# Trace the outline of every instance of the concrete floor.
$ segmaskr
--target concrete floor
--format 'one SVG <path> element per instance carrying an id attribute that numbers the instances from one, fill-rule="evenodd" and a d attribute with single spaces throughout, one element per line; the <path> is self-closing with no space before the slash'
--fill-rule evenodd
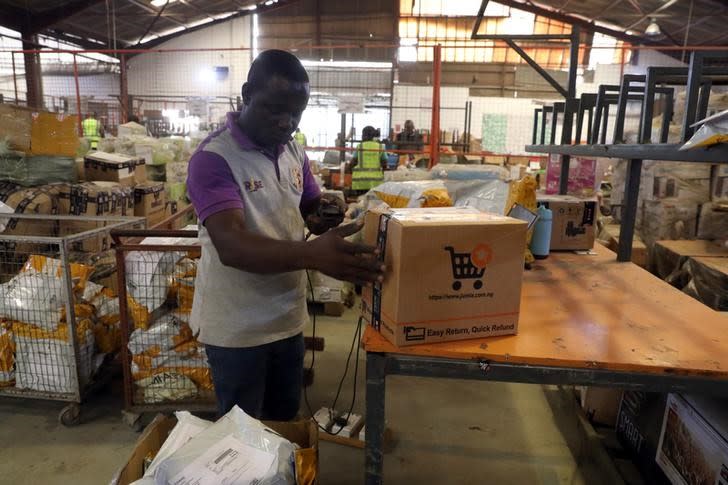
<path id="1" fill-rule="evenodd" d="M 573 484 L 594 483 L 597 472 L 578 466 L 557 424 L 570 421 L 568 406 L 562 411 L 548 404 L 548 391 L 539 386 L 418 378 L 391 377 L 387 384 L 387 421 L 396 438 L 394 449 L 385 455 L 385 482 L 389 484 L 431 483 L 456 484 Z M 139 435 L 122 423 L 120 416 L 122 398 L 119 382 L 100 395 L 93 397 L 83 408 L 83 424 L 74 428 L 65 428 L 56 422 L 60 403 L 0 398 L 0 484 L 55 484 L 94 485 L 106 483 L 124 462 Z M 355 328 L 356 312 L 348 311 L 342 318 L 318 317 L 317 334 L 326 338 L 326 350 L 316 356 L 315 380 L 307 395 L 313 411 L 333 400 Z M 321 484 L 351 485 L 363 483 L 363 451 L 334 444 L 321 442 Z M 355 413 L 364 411 L 364 357 L 361 353 Z M 342 393 L 340 409 L 349 407 L 352 392 L 351 380 L 347 380 Z"/>

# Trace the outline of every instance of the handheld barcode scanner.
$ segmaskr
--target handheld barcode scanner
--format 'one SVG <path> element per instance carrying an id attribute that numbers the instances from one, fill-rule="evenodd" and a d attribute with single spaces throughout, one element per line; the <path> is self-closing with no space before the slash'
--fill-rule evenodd
<path id="1" fill-rule="evenodd" d="M 339 225 L 343 222 L 344 218 L 344 212 L 343 214 L 337 205 L 333 204 L 321 203 L 317 210 L 317 215 L 327 226 L 331 227 L 335 227 Z"/>

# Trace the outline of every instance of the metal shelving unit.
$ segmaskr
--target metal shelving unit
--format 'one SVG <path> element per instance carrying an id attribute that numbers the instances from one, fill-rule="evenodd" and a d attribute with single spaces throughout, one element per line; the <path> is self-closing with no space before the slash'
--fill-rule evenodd
<path id="1" fill-rule="evenodd" d="M 728 162 L 728 143 L 706 148 L 682 151 L 678 150 L 692 135 L 695 129 L 692 125 L 707 115 L 711 86 L 728 83 L 728 51 L 692 52 L 689 66 L 676 68 L 650 67 L 645 75 L 624 75 L 621 86 L 604 86 L 597 95 L 589 93 L 534 110 L 533 144 L 525 146 L 527 152 L 562 155 L 560 194 L 567 193 L 570 156 L 625 158 L 628 162 L 624 197 L 625 209 L 622 217 L 617 261 L 630 262 L 637 211 L 642 161 L 649 160 L 723 164 Z M 686 85 L 686 103 L 681 132 L 681 143 L 666 143 L 670 118 L 673 111 L 674 93 L 667 85 Z M 638 144 L 624 144 L 624 128 L 628 102 L 641 103 Z M 660 143 L 651 143 L 654 106 L 657 94 L 667 98 L 660 131 Z M 610 105 L 617 105 L 612 144 L 605 144 Z M 563 114 L 561 144 L 554 143 L 559 114 Z M 585 119 L 589 119 L 587 129 L 587 144 L 580 144 Z M 551 117 L 551 140 L 546 140 L 546 124 L 549 113 Z M 718 60 L 718 65 L 706 65 L 709 60 Z M 576 134 L 576 144 L 571 144 L 574 127 Z"/>

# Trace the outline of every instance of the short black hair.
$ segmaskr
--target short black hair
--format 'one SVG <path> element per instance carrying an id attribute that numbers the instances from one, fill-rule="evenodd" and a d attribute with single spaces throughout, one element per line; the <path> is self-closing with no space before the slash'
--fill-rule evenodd
<path id="1" fill-rule="evenodd" d="M 272 77 L 277 76 L 281 77 L 289 81 L 299 83 L 309 83 L 309 77 L 304 67 L 296 56 L 286 51 L 273 49 L 260 53 L 252 63 L 247 76 L 247 82 L 253 90 L 257 89 L 266 85 Z"/>

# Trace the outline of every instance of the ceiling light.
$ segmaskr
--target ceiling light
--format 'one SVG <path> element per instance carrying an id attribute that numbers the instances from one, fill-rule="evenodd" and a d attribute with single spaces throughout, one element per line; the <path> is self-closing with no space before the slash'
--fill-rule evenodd
<path id="1" fill-rule="evenodd" d="M 169 3 L 170 4 L 175 2 L 177 0 L 151 0 L 151 5 L 155 7 L 162 7 Z"/>
<path id="2" fill-rule="evenodd" d="M 657 36 L 661 34 L 662 33 L 660 27 L 654 18 L 651 18 L 648 26 L 645 31 L 645 35 L 650 36 Z"/>
<path id="3" fill-rule="evenodd" d="M 251 10 L 249 11 L 255 10 L 257 9 L 257 5 L 254 4 L 246 7 L 243 7 L 242 10 Z"/>

